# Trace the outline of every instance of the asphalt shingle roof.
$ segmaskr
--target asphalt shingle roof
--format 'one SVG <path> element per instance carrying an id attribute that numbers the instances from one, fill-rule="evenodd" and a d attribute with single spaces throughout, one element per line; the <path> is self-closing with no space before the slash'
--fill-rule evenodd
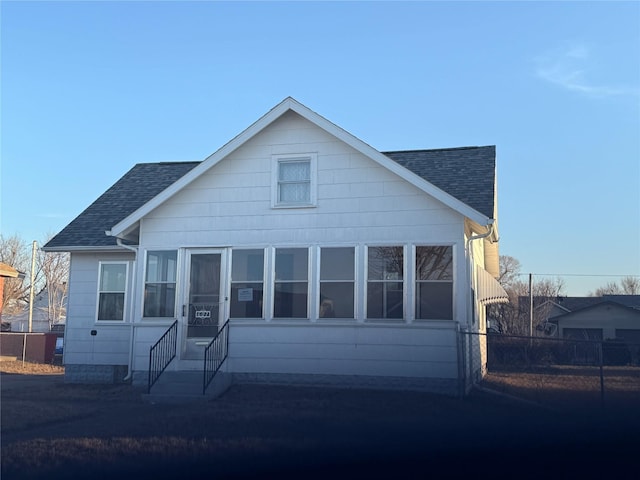
<path id="1" fill-rule="evenodd" d="M 640 310 L 640 295 L 620 295 L 606 294 L 602 296 L 576 297 L 561 296 L 557 297 L 551 297 L 537 296 L 533 298 L 535 308 L 543 305 L 550 301 L 570 312 L 572 312 L 592 307 L 604 303 L 614 303 L 623 306 L 633 308 Z M 518 299 L 519 304 L 528 306 L 529 302 L 529 297 L 521 295 Z"/>
<path id="2" fill-rule="evenodd" d="M 494 146 L 483 146 L 481 147 L 466 147 L 430 150 L 422 150 L 387 152 L 382 153 L 403 166 L 489 218 L 494 217 L 495 161 L 496 151 Z"/>
<path id="3" fill-rule="evenodd" d="M 103 247 L 116 245 L 116 238 L 105 235 L 106 231 L 142 206 L 201 162 L 163 162 L 137 164 L 61 231 L 46 244 L 44 248 L 77 247 Z"/>
<path id="4" fill-rule="evenodd" d="M 116 245 L 115 238 L 106 236 L 105 232 L 149 201 L 192 169 L 201 162 L 165 162 L 137 164 L 59 233 L 45 245 L 45 249 L 58 249 L 66 247 L 107 247 Z M 488 217 L 493 219 L 495 178 L 495 146 L 484 146 L 429 150 L 382 152 L 386 156 Z"/>
<path id="5" fill-rule="evenodd" d="M 557 300 L 556 303 L 572 312 L 578 310 L 591 307 L 600 303 L 607 302 L 616 303 L 627 307 L 640 308 L 640 295 L 604 295 L 601 297 L 562 297 Z"/>

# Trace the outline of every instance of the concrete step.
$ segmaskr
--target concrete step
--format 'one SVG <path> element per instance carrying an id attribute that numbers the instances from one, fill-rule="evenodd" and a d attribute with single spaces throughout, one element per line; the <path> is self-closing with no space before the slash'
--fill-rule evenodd
<path id="1" fill-rule="evenodd" d="M 203 401 L 208 401 L 221 395 L 231 386 L 232 380 L 232 376 L 230 373 L 218 372 L 208 387 L 205 393 L 202 392 L 203 384 L 203 371 L 165 371 L 151 389 L 150 393 L 143 393 L 142 398 L 151 403 L 181 403 Z"/>

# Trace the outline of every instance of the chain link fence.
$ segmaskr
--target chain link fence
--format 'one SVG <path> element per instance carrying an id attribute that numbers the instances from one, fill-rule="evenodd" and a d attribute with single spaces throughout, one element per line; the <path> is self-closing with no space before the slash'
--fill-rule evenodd
<path id="1" fill-rule="evenodd" d="M 582 410 L 600 409 L 612 412 L 623 412 L 630 408 L 637 409 L 640 405 L 640 343 L 617 340 L 580 340 L 461 332 L 462 388 L 466 394 L 474 387 L 490 390 L 513 396 L 555 409 L 565 409 L 575 412 Z"/>

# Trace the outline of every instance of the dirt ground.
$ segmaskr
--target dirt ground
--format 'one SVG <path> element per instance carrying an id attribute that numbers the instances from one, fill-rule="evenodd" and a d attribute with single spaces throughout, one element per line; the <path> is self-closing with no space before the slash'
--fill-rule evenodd
<path id="1" fill-rule="evenodd" d="M 111 478 L 124 475 L 158 479 L 182 477 L 195 478 L 399 478 L 457 478 L 468 477 L 513 478 L 515 466 L 518 478 L 559 478 L 579 474 L 583 478 L 598 478 L 637 467 L 638 422 L 620 422 L 617 418 L 594 415 L 575 415 L 543 409 L 501 396 L 477 392 L 463 400 L 416 392 L 253 385 L 235 385 L 219 399 L 183 404 L 150 404 L 143 400 L 140 391 L 126 385 L 65 385 L 61 368 L 35 367 L 32 373 L 18 365 L 0 365 L 1 409 L 2 479 Z"/>

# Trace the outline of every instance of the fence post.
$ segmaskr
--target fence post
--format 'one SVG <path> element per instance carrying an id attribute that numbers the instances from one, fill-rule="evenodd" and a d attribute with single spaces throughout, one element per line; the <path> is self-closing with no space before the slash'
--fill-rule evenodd
<path id="1" fill-rule="evenodd" d="M 464 356 L 463 334 L 459 327 L 456 329 L 457 349 L 458 362 L 459 390 L 459 398 L 463 399 L 465 395 L 466 383 L 465 375 Z"/>
<path id="2" fill-rule="evenodd" d="M 604 362 L 603 360 L 603 342 L 601 341 L 597 344 L 599 348 L 599 359 L 600 381 L 601 404 L 601 408 L 604 412 L 605 408 L 604 374 L 603 367 Z"/>
<path id="3" fill-rule="evenodd" d="M 26 351 L 27 336 L 26 332 L 24 333 L 23 344 L 22 363 L 24 369 Z"/>
<path id="4" fill-rule="evenodd" d="M 469 370 L 470 386 L 474 385 L 476 380 L 474 366 L 474 335 L 470 332 L 467 337 L 468 341 L 468 348 L 469 366 Z"/>

